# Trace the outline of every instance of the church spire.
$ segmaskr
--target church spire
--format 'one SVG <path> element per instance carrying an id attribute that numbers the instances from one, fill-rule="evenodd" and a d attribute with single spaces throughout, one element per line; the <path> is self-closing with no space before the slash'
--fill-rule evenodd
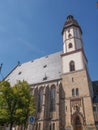
<path id="1" fill-rule="evenodd" d="M 63 35 L 64 30 L 72 26 L 78 27 L 80 30 L 80 31 L 82 35 L 82 30 L 78 22 L 77 23 L 77 19 L 76 21 L 72 15 L 68 15 L 67 18 L 67 19 L 64 24 L 62 32 Z"/>

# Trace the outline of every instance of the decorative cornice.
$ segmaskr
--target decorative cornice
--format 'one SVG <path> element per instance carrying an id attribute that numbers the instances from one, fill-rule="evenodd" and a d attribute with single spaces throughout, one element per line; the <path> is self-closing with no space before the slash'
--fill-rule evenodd
<path id="1" fill-rule="evenodd" d="M 87 62 L 88 62 L 88 61 L 84 52 L 83 48 L 79 49 L 69 52 L 60 54 L 62 55 L 60 56 L 65 56 L 79 52 L 82 52 Z"/>

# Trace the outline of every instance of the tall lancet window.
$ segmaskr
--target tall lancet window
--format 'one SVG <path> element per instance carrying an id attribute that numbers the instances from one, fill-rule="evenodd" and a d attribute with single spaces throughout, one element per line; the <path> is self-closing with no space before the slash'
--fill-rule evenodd
<path id="1" fill-rule="evenodd" d="M 75 62 L 73 61 L 71 61 L 69 65 L 70 71 L 75 71 Z"/>
<path id="2" fill-rule="evenodd" d="M 51 87 L 50 94 L 50 109 L 51 113 L 53 111 L 55 111 L 55 102 L 56 90 L 55 86 L 54 85 Z"/>
<path id="3" fill-rule="evenodd" d="M 39 91 L 38 98 L 38 112 L 41 112 L 42 108 L 43 98 L 43 91 L 42 87 Z"/>

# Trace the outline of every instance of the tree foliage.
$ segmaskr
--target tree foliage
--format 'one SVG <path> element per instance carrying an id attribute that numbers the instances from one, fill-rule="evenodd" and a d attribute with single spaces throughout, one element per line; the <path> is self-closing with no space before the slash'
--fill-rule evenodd
<path id="1" fill-rule="evenodd" d="M 13 125 L 24 125 L 26 128 L 27 124 L 28 118 L 31 114 L 32 116 L 35 110 L 34 107 L 34 101 L 33 97 L 30 92 L 30 87 L 26 81 L 20 82 L 22 81 L 18 81 L 17 84 L 16 84 L 12 87 L 9 82 L 5 81 L 1 81 L 3 82 L 0 82 L 0 124 L 3 124 L 10 125 L 10 130 L 11 130 Z"/>

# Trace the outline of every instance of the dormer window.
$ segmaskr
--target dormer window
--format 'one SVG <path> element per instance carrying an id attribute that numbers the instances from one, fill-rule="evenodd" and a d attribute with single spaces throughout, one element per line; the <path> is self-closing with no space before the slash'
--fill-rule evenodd
<path id="1" fill-rule="evenodd" d="M 17 74 L 20 75 L 21 75 L 22 72 L 21 71 Z"/>
<path id="2" fill-rule="evenodd" d="M 71 48 L 73 47 L 72 43 L 69 43 L 68 47 Z"/>
<path id="3" fill-rule="evenodd" d="M 43 68 L 46 68 L 47 66 L 48 65 L 44 65 Z"/>

